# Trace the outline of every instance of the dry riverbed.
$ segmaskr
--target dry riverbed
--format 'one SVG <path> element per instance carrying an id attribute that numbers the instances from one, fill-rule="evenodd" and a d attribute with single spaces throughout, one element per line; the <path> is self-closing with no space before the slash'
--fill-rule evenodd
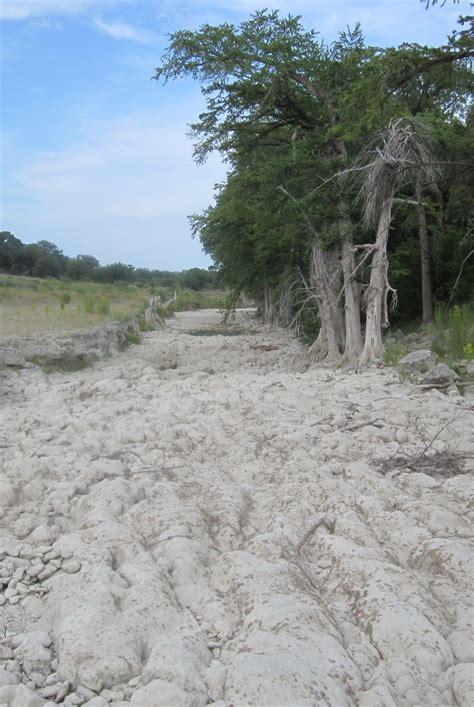
<path id="1" fill-rule="evenodd" d="M 144 335 L 142 344 L 76 373 L 47 375 L 35 366 L 2 372 L 0 511 L 0 705 L 35 707 L 52 704 L 127 707 L 309 707 L 472 706 L 474 699 L 472 516 L 474 411 L 469 400 L 403 384 L 391 369 L 372 369 L 361 372 L 302 366 L 300 346 L 283 331 L 259 329 L 248 313 L 240 312 L 238 324 L 251 330 L 240 336 L 192 336 L 190 331 L 216 326 L 218 312 L 180 313 L 161 331 Z M 451 450 L 460 455 L 463 474 L 454 474 L 451 466 L 422 474 L 415 459 L 434 440 L 427 454 Z M 395 457 L 408 460 L 397 469 L 380 463 Z"/>

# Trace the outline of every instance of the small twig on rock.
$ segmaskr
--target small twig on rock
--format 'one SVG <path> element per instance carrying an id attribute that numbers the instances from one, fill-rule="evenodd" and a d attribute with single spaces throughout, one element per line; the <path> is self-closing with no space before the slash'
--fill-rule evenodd
<path id="1" fill-rule="evenodd" d="M 345 430 L 350 431 L 355 431 L 364 427 L 372 425 L 373 426 L 381 427 L 384 425 L 376 425 L 375 423 L 379 422 L 382 420 L 379 418 L 375 418 L 375 419 L 358 424 L 342 428 L 344 432 Z"/>

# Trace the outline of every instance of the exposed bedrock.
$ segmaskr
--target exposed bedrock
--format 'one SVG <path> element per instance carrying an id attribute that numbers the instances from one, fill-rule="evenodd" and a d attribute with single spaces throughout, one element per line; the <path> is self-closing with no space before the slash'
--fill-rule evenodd
<path id="1" fill-rule="evenodd" d="M 218 324 L 218 312 L 181 313 L 162 331 L 143 335 L 144 342 L 80 372 L 47 375 L 35 366 L 3 371 L 0 496 L 0 705 L 39 707 L 52 704 L 127 707 L 264 707 L 406 707 L 417 705 L 471 707 L 474 701 L 473 532 L 474 410 L 467 399 L 403 383 L 392 369 L 368 369 L 361 372 L 302 367 L 299 344 L 281 330 L 259 329 L 248 313 L 239 313 L 239 324 L 250 331 L 242 336 L 192 336 L 189 331 Z M 418 461 L 432 455 L 431 467 Z"/>

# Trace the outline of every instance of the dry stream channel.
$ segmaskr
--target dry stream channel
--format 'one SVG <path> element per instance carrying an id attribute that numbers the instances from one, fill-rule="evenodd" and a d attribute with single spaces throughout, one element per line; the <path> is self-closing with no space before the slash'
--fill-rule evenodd
<path id="1" fill-rule="evenodd" d="M 247 311 L 239 313 L 237 324 L 250 332 L 237 336 L 193 336 L 190 331 L 218 326 L 219 312 L 179 313 L 164 330 L 144 335 L 143 343 L 80 372 L 48 374 L 33 366 L 3 372 L 0 497 L 0 694 L 0 706 L 31 707 L 86 704 L 90 707 L 316 707 L 473 706 L 474 700 L 472 517 L 474 410 L 467 400 L 403 383 L 392 369 L 344 370 L 302 366 L 300 345 L 283 331 L 260 329 Z M 414 458 L 436 436 L 435 447 L 464 454 L 463 474 L 421 472 L 415 466 L 382 471 L 379 462 L 401 454 Z"/>

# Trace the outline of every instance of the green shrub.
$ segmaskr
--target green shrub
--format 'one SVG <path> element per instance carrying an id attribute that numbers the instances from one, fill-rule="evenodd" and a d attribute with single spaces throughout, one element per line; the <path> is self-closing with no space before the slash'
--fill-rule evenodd
<path id="1" fill-rule="evenodd" d="M 474 346 L 474 309 L 468 303 L 461 306 L 456 306 L 451 310 L 441 307 L 436 308 L 434 322 L 431 328 L 433 339 L 433 349 L 441 358 L 462 358 L 469 357 L 470 346 Z"/>
<path id="2" fill-rule="evenodd" d="M 97 313 L 102 314 L 100 315 L 107 316 L 110 312 L 110 302 L 108 299 L 104 298 L 97 302 L 96 309 Z"/>
<path id="3" fill-rule="evenodd" d="M 141 340 L 139 332 L 138 333 L 134 327 L 129 327 L 127 333 L 127 338 L 126 336 L 127 343 L 128 345 L 135 344 L 139 344 Z"/>
<path id="4" fill-rule="evenodd" d="M 89 296 L 85 298 L 84 306 L 86 313 L 90 314 L 94 314 L 95 313 L 96 305 L 95 297 Z"/>
<path id="5" fill-rule="evenodd" d="M 474 343 L 472 342 L 468 342 L 463 348 L 463 350 L 465 357 L 469 360 L 474 360 Z"/>
<path id="6" fill-rule="evenodd" d="M 390 366 L 395 366 L 401 358 L 403 358 L 408 352 L 407 348 L 403 346 L 398 342 L 395 342 L 385 348 L 384 359 L 385 365 Z"/>

